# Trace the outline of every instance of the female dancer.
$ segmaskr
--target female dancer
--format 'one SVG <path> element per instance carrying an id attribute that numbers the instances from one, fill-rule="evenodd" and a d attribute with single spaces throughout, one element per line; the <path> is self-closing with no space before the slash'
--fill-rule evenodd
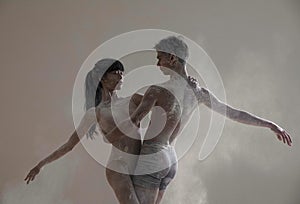
<path id="1" fill-rule="evenodd" d="M 85 106 L 86 112 L 78 127 L 70 137 L 68 141 L 47 157 L 38 163 L 28 174 L 24 180 L 28 183 L 34 180 L 35 176 L 39 173 L 43 166 L 58 159 L 73 149 L 79 142 L 81 138 L 85 135 L 91 139 L 95 133 L 96 125 L 98 125 L 104 135 L 112 130 L 116 125 L 112 113 L 111 101 L 113 96 L 116 96 L 114 107 L 114 115 L 117 114 L 117 117 L 126 114 L 126 106 L 124 103 L 129 100 L 117 97 L 115 92 L 122 87 L 120 86 L 123 80 L 124 67 L 120 61 L 112 59 L 102 59 L 96 63 L 94 68 L 87 74 L 85 84 L 85 92 L 86 102 Z M 140 138 L 134 139 L 130 137 L 124 137 L 124 135 L 114 135 L 119 139 L 111 142 L 113 146 L 106 171 L 106 175 L 108 182 L 112 188 L 120 204 L 139 204 L 130 175 L 134 170 L 137 156 L 128 158 L 124 157 L 124 155 L 139 155 L 140 152 L 141 142 Z M 129 114 L 131 115 L 141 101 L 142 96 L 135 94 L 131 97 L 129 104 Z M 140 136 L 138 131 L 136 135 Z M 109 141 L 111 139 L 105 138 Z M 97 120 L 95 120 L 95 114 Z"/>

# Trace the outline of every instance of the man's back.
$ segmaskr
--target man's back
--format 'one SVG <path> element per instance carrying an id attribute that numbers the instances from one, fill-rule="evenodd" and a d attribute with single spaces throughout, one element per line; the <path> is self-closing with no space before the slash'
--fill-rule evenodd
<path id="1" fill-rule="evenodd" d="M 172 140 L 177 136 L 178 132 L 181 128 L 181 123 L 185 124 L 187 119 L 181 117 L 186 116 L 186 112 L 188 112 L 189 107 L 192 103 L 189 97 L 191 94 L 187 88 L 187 82 L 183 79 L 174 79 L 159 85 L 152 86 L 149 88 L 155 95 L 156 101 L 155 105 L 152 110 L 151 118 L 151 122 L 148 128 L 144 139 L 151 141 L 157 141 L 165 144 L 169 144 L 171 136 Z"/>

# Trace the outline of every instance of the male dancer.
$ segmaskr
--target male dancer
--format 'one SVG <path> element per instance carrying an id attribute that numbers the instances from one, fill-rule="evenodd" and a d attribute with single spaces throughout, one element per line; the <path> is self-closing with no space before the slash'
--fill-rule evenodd
<path id="1" fill-rule="evenodd" d="M 107 136 L 110 140 L 114 140 L 115 131 L 119 131 L 127 127 L 128 129 L 132 128 L 132 122 L 137 126 L 143 118 L 152 110 L 151 119 L 151 123 L 148 128 L 145 136 L 136 170 L 137 175 L 134 176 L 133 180 L 138 198 L 141 204 L 159 204 L 167 186 L 174 177 L 177 169 L 177 163 L 176 154 L 171 144 L 178 134 L 190 116 L 197 104 L 203 104 L 215 111 L 235 121 L 246 124 L 270 128 L 277 135 L 278 139 L 291 146 L 292 141 L 286 131 L 274 123 L 244 111 L 238 110 L 218 100 L 209 90 L 200 87 L 195 79 L 188 77 L 185 66 L 188 55 L 188 47 L 184 41 L 178 37 L 170 36 L 160 41 L 155 47 L 158 61 L 157 64 L 163 74 L 170 76 L 170 80 L 163 84 L 150 86 L 144 95 L 142 100 L 139 106 L 131 116 L 131 120 L 124 121 L 119 125 L 123 128 L 116 128 Z M 192 100 L 194 93 L 198 101 Z M 188 89 L 185 81 L 188 81 L 190 86 Z"/>

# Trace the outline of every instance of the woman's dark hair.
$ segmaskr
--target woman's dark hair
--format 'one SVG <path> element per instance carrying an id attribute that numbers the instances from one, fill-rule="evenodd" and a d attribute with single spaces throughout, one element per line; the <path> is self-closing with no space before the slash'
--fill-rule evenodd
<path id="1" fill-rule="evenodd" d="M 114 71 L 124 71 L 124 68 L 121 62 L 115 59 L 106 58 L 97 62 L 92 70 L 88 72 L 88 73 L 85 80 L 85 109 L 86 111 L 90 109 L 91 108 L 96 107 L 100 104 L 102 97 L 102 88 L 101 79 L 108 73 Z M 95 132 L 96 124 L 94 124 L 89 130 L 86 136 L 92 138 L 93 133 Z"/>

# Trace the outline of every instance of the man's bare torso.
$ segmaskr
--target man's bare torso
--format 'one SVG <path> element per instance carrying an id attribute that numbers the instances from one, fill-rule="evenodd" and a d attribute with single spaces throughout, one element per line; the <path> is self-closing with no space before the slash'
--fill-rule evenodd
<path id="1" fill-rule="evenodd" d="M 190 108 L 191 109 L 194 101 L 192 95 L 191 97 L 192 92 L 181 79 L 179 82 L 181 85 L 178 86 L 178 82 L 176 87 L 176 83 L 169 82 L 167 86 L 164 84 L 156 86 L 152 86 L 151 89 L 155 89 L 156 96 L 157 100 L 151 114 L 151 123 L 145 135 L 145 140 L 153 141 L 168 144 L 172 142 L 186 123 L 188 120 L 189 116 L 187 113 L 191 112 Z"/>

